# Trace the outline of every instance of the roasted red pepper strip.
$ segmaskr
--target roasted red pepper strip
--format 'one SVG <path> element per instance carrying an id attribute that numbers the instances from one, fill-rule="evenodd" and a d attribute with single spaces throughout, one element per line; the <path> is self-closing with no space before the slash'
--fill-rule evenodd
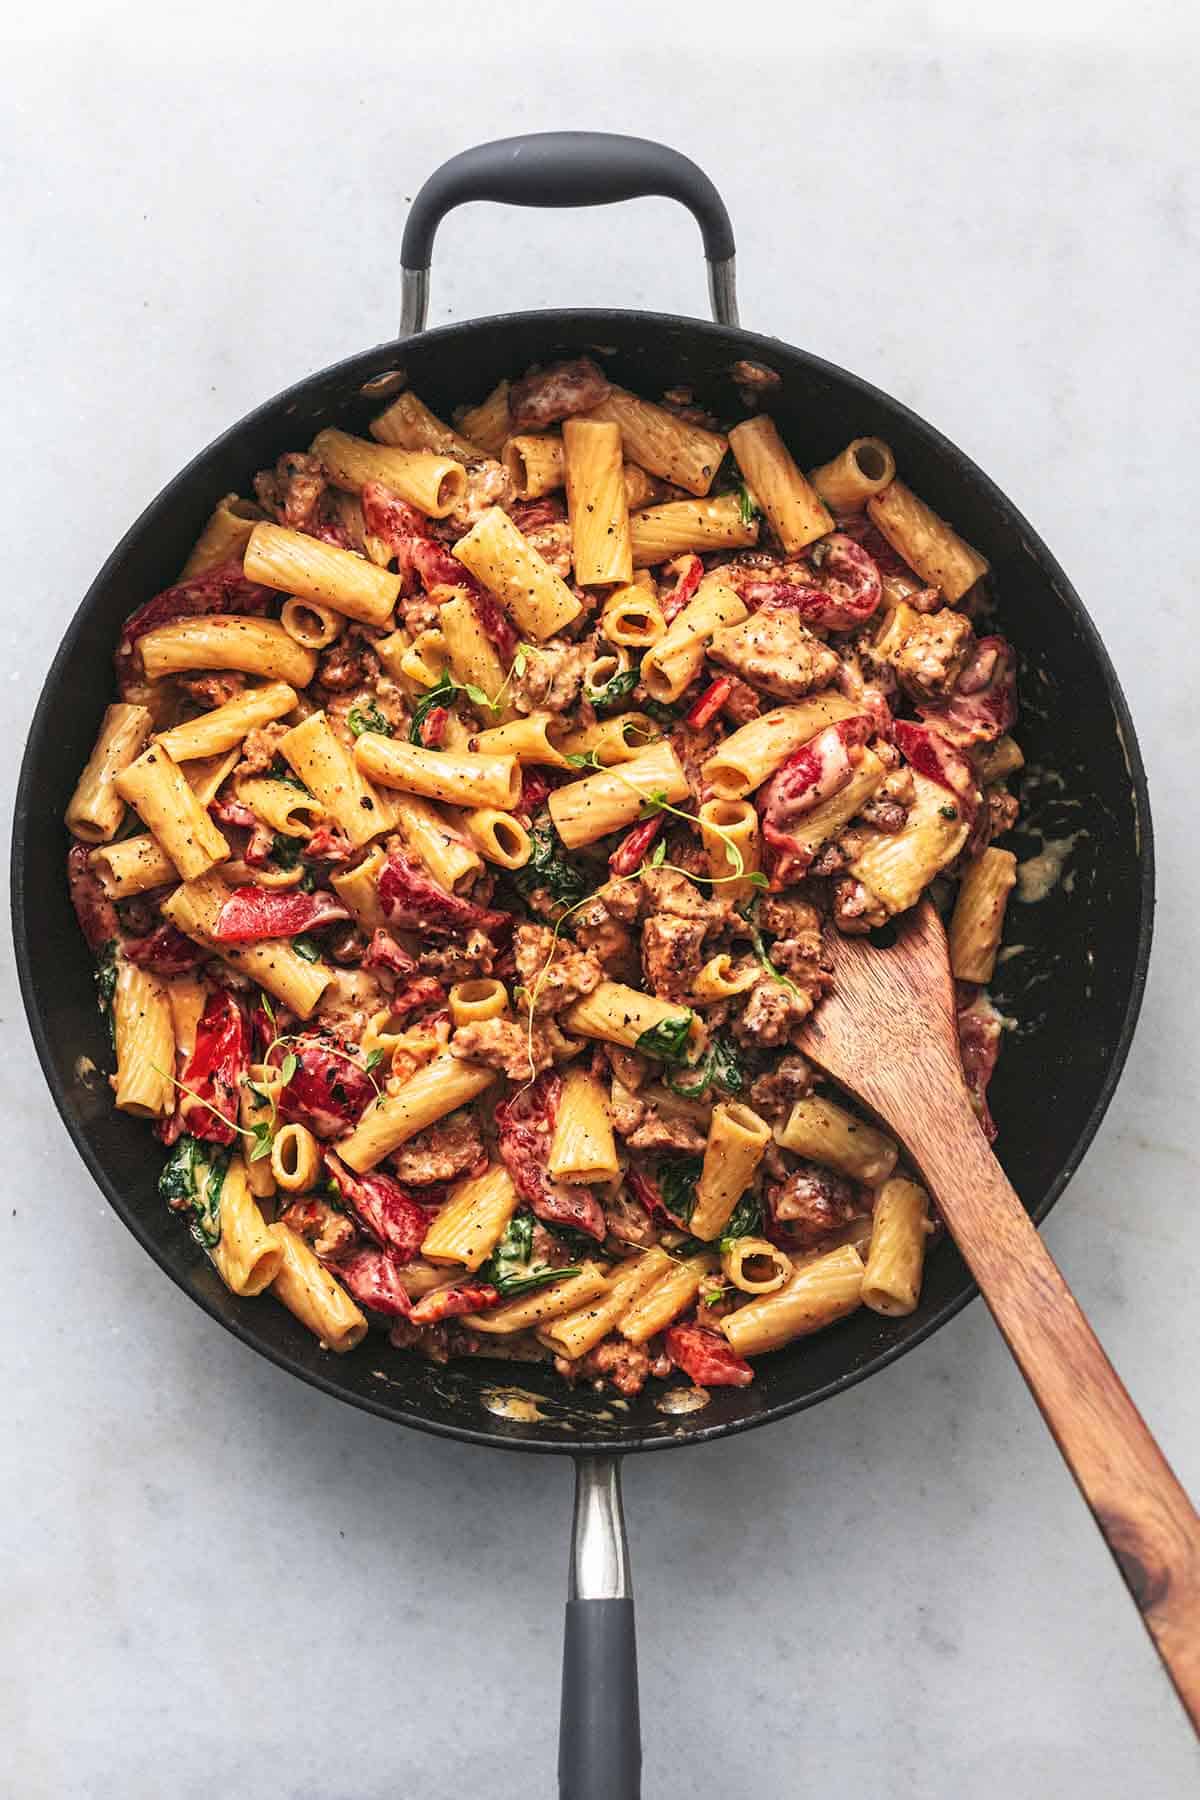
<path id="1" fill-rule="evenodd" d="M 648 1176 L 629 1167 L 625 1176 L 626 1185 L 651 1218 L 657 1218 L 675 1229 L 687 1231 L 687 1222 L 668 1208 L 663 1200 L 657 1183 Z"/>
<path id="2" fill-rule="evenodd" d="M 495 1118 L 499 1129 L 498 1150 L 518 1192 L 538 1218 L 549 1224 L 570 1225 L 603 1242 L 606 1226 L 603 1210 L 590 1187 L 555 1182 L 546 1171 L 562 1082 L 559 1075 L 546 1071 L 496 1110 Z"/>
<path id="3" fill-rule="evenodd" d="M 296 1057 L 295 1071 L 278 1096 L 279 1118 L 304 1125 L 320 1138 L 332 1138 L 356 1123 L 378 1092 L 370 1075 L 331 1038 L 289 1035 L 286 1043 L 277 1042 L 267 1058 L 273 1067 L 281 1067 L 290 1055 Z"/>
<path id="4" fill-rule="evenodd" d="M 662 828 L 664 816 L 660 813 L 632 827 L 609 857 L 609 868 L 615 876 L 631 876 L 641 865 L 647 852 Z"/>
<path id="5" fill-rule="evenodd" d="M 699 698 L 685 716 L 685 724 L 695 730 L 703 729 L 716 718 L 732 691 L 732 679 L 723 676 L 714 681 Z"/>
<path id="6" fill-rule="evenodd" d="M 186 617 L 235 613 L 262 615 L 278 597 L 276 591 L 246 578 L 240 559 L 232 559 L 163 591 L 147 602 L 127 619 L 122 629 L 117 654 L 118 669 L 127 664 L 140 637 L 151 630 Z"/>
<path id="7" fill-rule="evenodd" d="M 489 936 L 504 932 L 513 925 L 510 914 L 481 908 L 443 888 L 414 859 L 397 850 L 390 857 L 379 875 L 378 892 L 387 922 L 395 928 L 449 936 L 477 928 Z"/>
<path id="8" fill-rule="evenodd" d="M 342 1202 L 362 1227 L 402 1264 L 411 1261 L 419 1252 L 433 1216 L 432 1212 L 392 1178 L 378 1171 L 356 1176 L 331 1149 L 324 1152 L 325 1166 L 336 1182 Z"/>
<path id="9" fill-rule="evenodd" d="M 362 966 L 367 969 L 387 969 L 404 979 L 415 974 L 418 965 L 414 957 L 400 945 L 383 927 L 375 929 L 362 960 Z"/>
<path id="10" fill-rule="evenodd" d="M 249 1032 L 240 1006 L 226 991 L 211 993 L 197 1028 L 195 1046 L 182 1071 L 179 1113 L 185 1129 L 195 1137 L 229 1146 L 238 1135 L 233 1122 L 238 1118 L 239 1085 L 249 1063 Z"/>
<path id="11" fill-rule="evenodd" d="M 361 1249 L 342 1260 L 327 1259 L 326 1266 L 359 1304 L 385 1316 L 409 1318 L 412 1303 L 400 1277 L 401 1261 L 389 1252 L 370 1246 Z"/>
<path id="12" fill-rule="evenodd" d="M 449 1318 L 477 1312 L 498 1304 L 500 1296 L 497 1289 L 490 1284 L 480 1283 L 475 1285 L 459 1285 L 432 1290 L 414 1304 L 409 1317 L 413 1325 L 432 1325 Z"/>
<path id="13" fill-rule="evenodd" d="M 700 557 L 692 553 L 688 562 L 681 573 L 672 592 L 660 600 L 660 609 L 665 620 L 669 623 L 681 612 L 694 595 L 704 574 L 704 567 Z"/>
<path id="14" fill-rule="evenodd" d="M 750 1363 L 733 1351 L 721 1335 L 698 1325 L 683 1324 L 671 1327 L 665 1335 L 665 1349 L 672 1362 L 686 1373 L 698 1385 L 707 1387 L 722 1386 L 745 1387 L 754 1380 L 754 1372 Z"/>
<path id="15" fill-rule="evenodd" d="M 67 863 L 70 898 L 81 930 L 91 951 L 97 952 L 107 943 L 120 938 L 120 927 L 117 912 L 111 900 L 105 895 L 102 883 L 89 863 L 90 850 L 88 845 L 76 842 L 68 853 Z"/>
<path id="16" fill-rule="evenodd" d="M 420 736 L 422 745 L 427 748 L 441 748 L 444 742 L 447 723 L 450 715 L 447 708 L 436 706 L 430 709 L 422 721 L 420 728 Z"/>
<path id="17" fill-rule="evenodd" d="M 235 889 L 221 907 L 212 935 L 218 941 L 225 943 L 248 943 L 295 936 L 330 924 L 347 921 L 351 916 L 346 907 L 329 894 L 320 890 L 308 894 L 298 890 L 273 890 L 247 886 Z"/>
<path id="18" fill-rule="evenodd" d="M 127 961 L 163 976 L 175 976 L 193 969 L 203 954 L 198 945 L 184 935 L 172 924 L 164 922 L 145 937 L 126 940 L 122 948 L 122 953 Z"/>

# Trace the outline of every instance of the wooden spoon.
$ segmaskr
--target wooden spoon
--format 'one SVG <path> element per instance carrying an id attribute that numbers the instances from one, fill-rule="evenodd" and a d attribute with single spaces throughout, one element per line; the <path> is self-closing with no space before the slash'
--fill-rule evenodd
<path id="1" fill-rule="evenodd" d="M 801 1048 L 811 1060 L 872 1110 L 904 1147 L 935 1200 L 1099 1526 L 1196 1731 L 1200 1732 L 1200 1520 L 1125 1389 L 990 1148 L 973 1112 L 962 1074 L 946 936 L 938 914 L 926 898 L 898 923 L 894 945 L 884 950 L 864 938 L 829 932 L 835 984 L 804 1029 Z"/>

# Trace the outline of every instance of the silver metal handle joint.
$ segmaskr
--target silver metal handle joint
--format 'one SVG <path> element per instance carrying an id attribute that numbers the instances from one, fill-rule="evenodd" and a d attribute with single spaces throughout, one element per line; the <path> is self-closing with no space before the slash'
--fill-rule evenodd
<path id="1" fill-rule="evenodd" d="M 736 290 L 735 256 L 726 259 L 707 262 L 709 301 L 714 323 L 736 329 L 740 323 Z"/>
<path id="2" fill-rule="evenodd" d="M 575 1458 L 576 1483 L 573 1531 L 568 1580 L 568 1599 L 574 1600 L 632 1599 L 632 1583 L 621 1496 L 619 1459 L 607 1456 L 581 1455 Z"/>

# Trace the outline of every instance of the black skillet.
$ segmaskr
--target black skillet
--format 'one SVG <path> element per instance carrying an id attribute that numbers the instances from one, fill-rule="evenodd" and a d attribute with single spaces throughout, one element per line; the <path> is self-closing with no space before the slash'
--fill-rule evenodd
<path id="1" fill-rule="evenodd" d="M 15 812 L 12 867 L 14 935 L 21 986 L 38 1053 L 61 1114 L 84 1160 L 119 1215 L 174 1282 L 254 1349 L 326 1392 L 401 1424 L 475 1443 L 574 1456 L 579 1474 L 565 1648 L 559 1783 L 570 1800 L 631 1800 L 640 1792 L 636 1656 L 617 1462 L 624 1453 L 695 1444 L 772 1421 L 828 1398 L 882 1368 L 949 1320 L 975 1292 L 957 1253 L 945 1245 L 931 1258 L 919 1311 L 896 1321 L 863 1311 L 828 1332 L 759 1362 L 752 1388 L 717 1390 L 701 1411 L 666 1412 L 658 1382 L 627 1404 L 587 1391 L 567 1395 L 549 1371 L 521 1365 L 519 1397 L 511 1397 L 512 1365 L 473 1362 L 440 1370 L 371 1341 L 345 1359 L 332 1359 L 282 1307 L 236 1300 L 155 1192 L 162 1152 L 142 1124 L 113 1111 L 106 1087 L 84 1085 L 75 1070 L 82 1055 L 105 1067 L 109 1050 L 95 1005 L 89 960 L 66 897 L 62 814 L 112 691 L 112 651 L 123 617 L 174 578 L 215 500 L 331 423 L 358 433 L 405 380 L 442 416 L 534 361 L 588 351 L 620 382 L 651 397 L 678 383 L 724 419 L 740 414 L 731 365 L 740 357 L 766 363 L 783 377 L 769 408 L 812 466 L 860 434 L 888 440 L 906 481 L 990 558 L 1006 631 L 1020 653 L 1027 831 L 1021 854 L 1073 837 L 1072 876 L 1038 904 L 1013 907 L 1009 935 L 1023 950 L 1001 966 L 997 1003 L 1017 1020 L 992 1088 L 1003 1165 L 1035 1221 L 1043 1219 L 1084 1155 L 1120 1076 L 1142 998 L 1153 924 L 1153 854 L 1146 779 L 1126 701 L 1094 625 L 1054 557 L 1012 504 L 962 452 L 888 394 L 800 349 L 737 328 L 732 227 L 712 182 L 684 156 L 648 141 L 589 133 L 557 133 L 492 142 L 453 158 L 419 192 L 404 231 L 402 336 L 301 381 L 227 431 L 170 483 L 119 543 L 76 612 L 48 675 L 27 742 Z M 623 309 L 506 314 L 424 332 L 433 237 L 446 211 L 482 198 L 532 207 L 603 204 L 646 194 L 670 195 L 690 207 L 702 230 L 715 324 Z"/>

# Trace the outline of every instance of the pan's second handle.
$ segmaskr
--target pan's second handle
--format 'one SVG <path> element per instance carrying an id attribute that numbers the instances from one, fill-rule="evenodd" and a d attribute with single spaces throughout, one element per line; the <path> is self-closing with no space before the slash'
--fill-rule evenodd
<path id="1" fill-rule="evenodd" d="M 700 226 L 708 266 L 710 304 L 717 323 L 737 326 L 734 241 L 729 215 L 713 183 L 697 165 L 679 152 L 650 140 L 605 133 L 568 131 L 534 134 L 493 141 L 462 152 L 436 170 L 419 190 L 410 208 L 402 243 L 402 337 L 423 330 L 428 312 L 429 274 L 436 231 L 445 214 L 462 203 L 486 200 L 527 207 L 553 208 L 601 205 L 649 195 L 672 197 L 688 207 Z"/>
<path id="2" fill-rule="evenodd" d="M 1102 1348 L 1053 1259 L 985 1141 L 954 1071 L 944 1070 L 935 1084 L 945 1113 L 940 1130 L 911 1145 L 950 1230 L 1005 1338 L 1098 1524 L 1195 1729 L 1200 1733 L 1200 1519 Z"/>
<path id="3" fill-rule="evenodd" d="M 559 1800 L 641 1800 L 641 1751 L 634 1609 L 621 1500 L 619 1462 L 615 1457 L 577 1456 L 575 1510 L 565 1627 L 559 1752 Z"/>

